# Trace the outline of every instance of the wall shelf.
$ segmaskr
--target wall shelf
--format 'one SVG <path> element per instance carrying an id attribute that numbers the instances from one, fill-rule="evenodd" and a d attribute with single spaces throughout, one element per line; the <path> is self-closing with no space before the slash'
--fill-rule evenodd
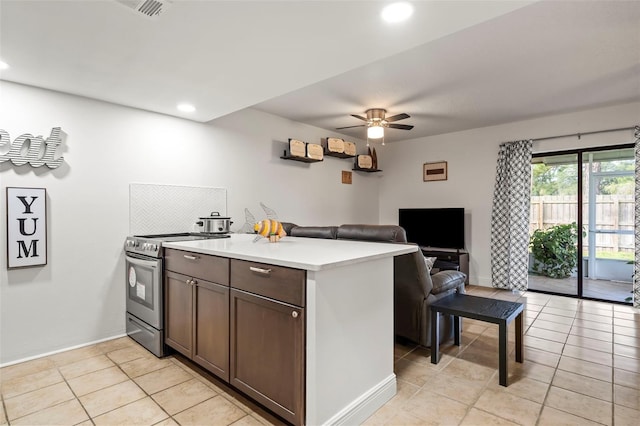
<path id="1" fill-rule="evenodd" d="M 351 158 L 355 158 L 356 156 L 343 153 L 332 152 L 327 150 L 325 150 L 324 153 L 325 156 L 327 156 L 339 158 L 344 159 Z"/>
<path id="2" fill-rule="evenodd" d="M 322 161 L 324 160 L 321 159 L 319 160 L 306 157 L 300 157 L 288 155 L 284 155 L 280 157 L 282 159 L 296 161 L 307 163 L 323 162 Z"/>
<path id="3" fill-rule="evenodd" d="M 369 173 L 382 172 L 382 170 L 380 169 L 367 169 L 355 167 L 351 170 L 358 171 Z"/>

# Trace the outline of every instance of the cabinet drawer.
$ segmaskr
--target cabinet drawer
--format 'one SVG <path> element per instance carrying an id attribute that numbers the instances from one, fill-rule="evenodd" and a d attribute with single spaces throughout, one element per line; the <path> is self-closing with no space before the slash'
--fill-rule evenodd
<path id="1" fill-rule="evenodd" d="M 192 277 L 202 279 L 223 285 L 229 285 L 229 259 L 221 257 L 214 256 L 172 249 L 165 249 L 165 269 L 186 275 Z"/>
<path id="2" fill-rule="evenodd" d="M 302 270 L 247 261 L 231 259 L 231 285 L 232 287 L 294 305 L 304 307 L 306 295 L 306 271 Z"/>

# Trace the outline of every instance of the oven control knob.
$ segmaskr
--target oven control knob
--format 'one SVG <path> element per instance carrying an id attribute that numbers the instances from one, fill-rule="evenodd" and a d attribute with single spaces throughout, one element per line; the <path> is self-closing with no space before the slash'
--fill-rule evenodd
<path id="1" fill-rule="evenodd" d="M 151 244 L 150 246 L 152 251 L 157 251 L 158 249 L 158 248 L 157 244 Z"/>
<path id="2" fill-rule="evenodd" d="M 142 250 L 148 250 L 149 246 L 149 244 L 147 243 L 143 243 L 142 248 Z"/>

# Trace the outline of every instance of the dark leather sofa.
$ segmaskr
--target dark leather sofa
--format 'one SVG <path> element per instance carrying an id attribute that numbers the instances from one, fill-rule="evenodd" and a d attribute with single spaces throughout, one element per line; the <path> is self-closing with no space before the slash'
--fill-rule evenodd
<path id="1" fill-rule="evenodd" d="M 464 273 L 452 270 L 446 270 L 430 275 L 428 271 L 421 251 L 394 257 L 394 329 L 396 335 L 427 347 L 431 347 L 431 313 L 429 307 L 433 302 L 456 292 L 465 293 L 464 281 L 466 277 Z M 288 235 L 296 237 L 335 239 L 345 239 L 365 241 L 407 244 L 406 233 L 402 227 L 394 225 L 377 225 L 347 224 L 339 226 L 302 226 L 284 222 L 283 226 Z M 444 314 L 439 321 L 441 342 L 453 337 L 453 318 Z"/>

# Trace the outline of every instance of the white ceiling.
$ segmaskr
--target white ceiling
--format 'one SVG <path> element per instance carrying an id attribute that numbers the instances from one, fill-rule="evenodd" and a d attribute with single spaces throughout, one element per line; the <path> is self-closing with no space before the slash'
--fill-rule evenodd
<path id="1" fill-rule="evenodd" d="M 387 130 L 386 141 L 395 141 L 606 105 L 640 100 L 640 1 L 552 2 L 512 1 L 413 1 L 416 11 L 410 21 L 402 25 L 383 24 L 378 16 L 384 1 L 197 1 L 175 0 L 157 20 L 144 17 L 112 0 L 38 1 L 0 0 L 0 58 L 12 67 L 0 73 L 0 79 L 32 85 L 205 122 L 249 106 L 326 129 L 361 124 L 349 116 L 373 107 L 387 108 L 390 115 L 405 112 L 412 117 L 399 123 L 415 125 L 412 131 Z M 186 100 L 197 106 L 197 112 L 190 115 L 176 111 L 175 105 Z M 363 138 L 364 129 L 344 130 L 345 135 Z"/>

